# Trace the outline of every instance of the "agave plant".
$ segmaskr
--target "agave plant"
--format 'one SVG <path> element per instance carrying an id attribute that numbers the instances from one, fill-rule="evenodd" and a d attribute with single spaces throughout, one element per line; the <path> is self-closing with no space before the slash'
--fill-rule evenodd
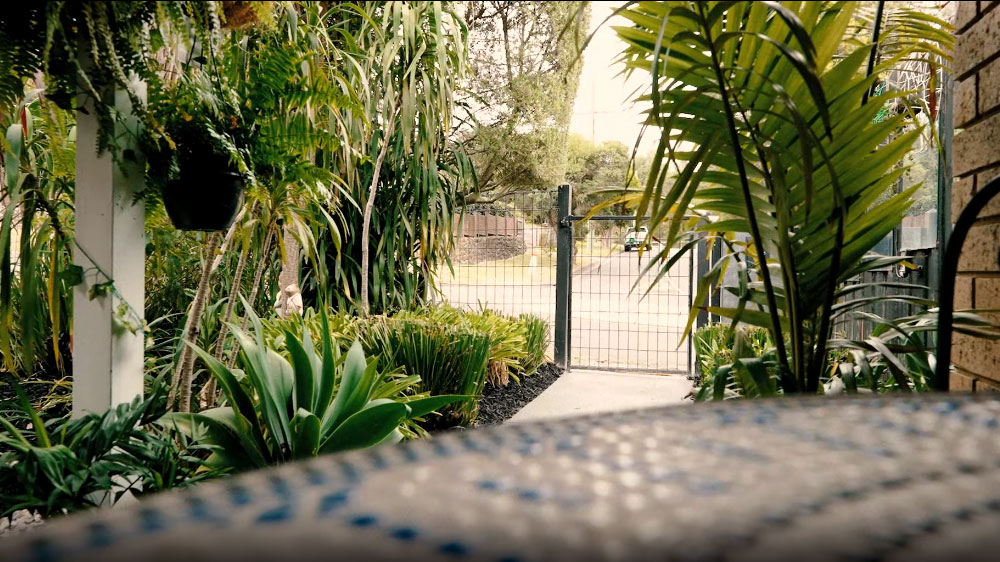
<path id="1" fill-rule="evenodd" d="M 668 1 L 634 3 L 619 12 L 635 25 L 615 28 L 627 45 L 622 57 L 627 72 L 649 74 L 652 90 L 640 100 L 648 105 L 648 125 L 661 134 L 644 191 L 624 198 L 635 205 L 638 217 L 650 214 L 649 231 L 665 228 L 664 249 L 652 266 L 665 273 L 685 252 L 668 255 L 671 248 L 687 250 L 706 238 L 723 238 L 729 251 L 699 283 L 697 302 L 702 302 L 712 286 L 718 284 L 726 267 L 737 265 L 745 282 L 731 289 L 739 298 L 738 307 L 709 309 L 712 313 L 769 329 L 775 346 L 775 360 L 783 392 L 817 392 L 827 364 L 831 326 L 836 317 L 866 305 L 855 284 L 847 288 L 845 282 L 862 273 L 897 261 L 868 253 L 900 222 L 916 187 L 894 195 L 893 188 L 905 169 L 898 164 L 923 130 L 911 113 L 875 119 L 882 107 L 906 92 L 871 93 L 876 80 L 902 59 L 945 51 L 952 41 L 947 23 L 920 13 L 899 13 L 892 29 L 920 39 L 901 42 L 889 32 L 882 39 L 894 48 L 869 69 L 869 57 L 879 45 L 865 42 L 853 47 L 844 43 L 860 5 L 856 2 L 700 2 Z M 915 296 L 890 295 L 892 299 L 924 303 Z M 899 25 L 899 20 L 909 17 L 915 25 Z M 687 331 L 698 312 L 692 309 Z M 749 242 L 738 241 L 749 232 Z"/>
<path id="2" fill-rule="evenodd" d="M 284 357 L 266 345 L 260 320 L 244 302 L 253 327 L 252 335 L 234 325 L 228 326 L 241 347 L 239 355 L 246 386 L 237 374 L 202 348 L 192 345 L 218 382 L 229 405 L 195 413 L 170 413 L 161 418 L 160 424 L 173 426 L 200 443 L 213 446 L 214 451 L 207 461 L 209 465 L 244 470 L 322 454 L 367 447 L 400 440 L 404 437 L 399 428 L 404 422 L 424 416 L 446 405 L 467 398 L 457 395 L 397 397 L 420 379 L 416 376 L 385 382 L 374 361 L 367 361 L 360 344 L 356 341 L 344 356 L 332 340 L 328 323 L 322 318 L 321 350 L 316 349 L 308 329 L 303 325 L 301 338 L 286 329 L 283 340 L 290 358 Z"/>

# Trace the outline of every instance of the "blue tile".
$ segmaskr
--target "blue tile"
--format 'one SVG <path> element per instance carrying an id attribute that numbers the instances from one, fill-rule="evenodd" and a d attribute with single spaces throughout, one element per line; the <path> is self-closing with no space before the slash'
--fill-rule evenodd
<path id="1" fill-rule="evenodd" d="M 378 525 L 378 519 L 373 515 L 364 514 L 366 515 L 359 515 L 352 517 L 349 521 L 350 525 L 357 527 L 370 527 Z"/>
<path id="2" fill-rule="evenodd" d="M 419 534 L 417 530 L 410 527 L 403 527 L 393 530 L 390 534 L 390 536 L 396 539 L 404 541 L 411 541 L 416 539 Z"/>
<path id="3" fill-rule="evenodd" d="M 278 507 L 266 511 L 260 514 L 256 520 L 257 523 L 262 523 L 266 524 L 286 522 L 294 517 L 294 508 L 289 504 L 285 504 Z"/>
<path id="4" fill-rule="evenodd" d="M 347 504 L 349 499 L 349 493 L 344 491 L 337 492 L 325 495 L 320 501 L 318 512 L 318 517 L 324 517 L 339 508 Z"/>
<path id="5" fill-rule="evenodd" d="M 451 556 L 459 557 L 467 555 L 469 550 L 467 546 L 459 542 L 451 542 L 440 545 L 439 551 L 443 554 Z"/>

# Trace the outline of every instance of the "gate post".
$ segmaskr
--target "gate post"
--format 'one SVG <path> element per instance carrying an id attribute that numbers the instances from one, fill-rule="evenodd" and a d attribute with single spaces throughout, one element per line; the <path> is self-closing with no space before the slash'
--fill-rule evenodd
<path id="1" fill-rule="evenodd" d="M 696 246 L 695 256 L 696 274 L 698 279 L 706 277 L 711 269 L 722 257 L 722 248 L 721 243 L 717 238 L 710 249 L 706 240 L 702 239 Z M 695 328 L 700 328 L 714 322 L 722 321 L 719 316 L 710 313 L 702 308 L 698 313 L 696 321 Z M 707 306 L 717 307 L 721 306 L 721 292 L 717 289 L 713 289 L 707 296 L 705 302 L 695 303 L 693 304 L 700 307 Z M 692 283 L 692 299 L 694 298 L 693 289 L 698 283 Z"/>
<path id="2" fill-rule="evenodd" d="M 558 187 L 558 207 L 556 277 L 554 333 L 554 361 L 559 367 L 568 368 L 570 364 L 570 303 L 573 257 L 573 225 L 569 217 L 572 212 L 572 189 L 570 185 L 564 184 Z"/>

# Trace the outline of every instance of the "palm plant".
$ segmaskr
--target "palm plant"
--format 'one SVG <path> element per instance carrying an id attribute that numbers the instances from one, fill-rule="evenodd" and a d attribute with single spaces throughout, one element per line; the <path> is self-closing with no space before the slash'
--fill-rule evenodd
<path id="1" fill-rule="evenodd" d="M 898 165 L 923 128 L 906 113 L 875 122 L 880 108 L 906 92 L 889 92 L 867 97 L 880 73 L 889 72 L 897 61 L 923 53 L 947 50 L 952 41 L 947 23 L 921 14 L 919 24 L 901 28 L 919 41 L 899 41 L 887 32 L 879 43 L 893 42 L 896 48 L 866 72 L 869 54 L 880 46 L 867 41 L 847 50 L 842 43 L 860 6 L 855 2 L 662 2 L 633 3 L 619 12 L 635 25 L 615 29 L 627 45 L 621 57 L 628 73 L 646 72 L 651 80 L 651 92 L 640 100 L 649 105 L 647 125 L 659 131 L 660 139 L 643 193 L 624 196 L 636 206 L 637 216 L 651 215 L 650 233 L 662 225 L 667 233 L 659 260 L 650 265 L 666 271 L 683 252 L 669 258 L 669 248 L 688 250 L 703 239 L 720 237 L 729 251 L 699 283 L 697 302 L 702 302 L 710 287 L 719 282 L 726 266 L 740 267 L 743 284 L 729 289 L 740 298 L 736 308 L 709 308 L 715 314 L 768 329 L 774 342 L 776 366 L 783 392 L 816 392 L 827 366 L 832 321 L 869 302 L 857 297 L 858 286 L 845 287 L 846 280 L 897 260 L 868 253 L 902 218 L 914 189 L 892 194 L 897 179 L 906 171 Z M 915 296 L 893 295 L 898 300 L 920 302 Z M 749 243 L 736 240 L 741 233 L 750 233 Z M 687 330 L 697 314 L 692 310 Z M 676 172 L 672 185 L 666 180 Z"/>

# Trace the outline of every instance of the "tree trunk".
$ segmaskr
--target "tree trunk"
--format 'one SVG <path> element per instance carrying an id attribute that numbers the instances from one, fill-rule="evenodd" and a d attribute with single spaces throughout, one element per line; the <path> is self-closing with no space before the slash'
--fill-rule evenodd
<path id="1" fill-rule="evenodd" d="M 377 159 L 374 170 L 367 201 L 364 209 L 361 242 L 362 250 L 361 273 L 361 297 L 363 313 L 367 315 L 370 311 L 369 302 L 369 240 L 371 216 L 376 196 L 380 171 L 384 161 L 395 125 L 395 120 L 398 113 L 398 107 L 389 122 L 384 134 L 382 146 Z"/>
<path id="2" fill-rule="evenodd" d="M 245 206 L 237 216 L 224 238 L 217 232 L 210 235 L 207 240 L 205 260 L 197 292 L 181 335 L 182 348 L 178 364 L 168 397 L 168 405 L 173 406 L 179 389 L 181 393 L 182 411 L 190 411 L 191 376 L 195 355 L 188 345 L 182 343 L 189 341 L 193 342 L 197 339 L 198 327 L 210 284 L 211 275 L 220 265 L 225 251 L 232 238 L 246 211 Z M 187 401 L 183 400 L 186 393 Z"/>
<path id="3" fill-rule="evenodd" d="M 289 228 L 282 234 L 282 243 L 284 247 L 284 258 L 278 284 L 280 289 L 282 290 L 291 284 L 299 284 L 300 270 L 300 264 L 302 248 Z"/>
<path id="4" fill-rule="evenodd" d="M 256 300 L 263 273 L 267 269 L 266 264 L 268 260 L 268 256 L 275 232 L 273 227 L 268 230 L 263 248 L 259 267 L 257 268 L 252 286 L 250 296 L 247 302 L 251 307 Z M 235 365 L 237 354 L 235 352 L 230 354 L 229 360 L 227 364 L 230 369 Z M 241 324 L 241 330 L 245 330 L 248 322 L 248 311 L 244 311 L 244 315 Z"/>
<path id="5" fill-rule="evenodd" d="M 221 362 L 223 358 L 224 349 L 229 329 L 227 323 L 232 321 L 235 304 L 238 298 L 242 277 L 249 253 L 249 246 L 247 243 L 242 249 L 234 276 L 226 309 L 221 321 L 214 357 Z M 202 410 L 214 406 L 216 401 L 216 390 L 217 386 L 215 377 L 210 375 L 200 395 L 200 405 Z"/>
<path id="6" fill-rule="evenodd" d="M 220 245 L 222 237 L 220 233 L 214 233 L 207 239 L 206 254 L 198 288 L 181 337 L 183 347 L 171 390 L 168 399 L 168 404 L 172 404 L 178 390 L 180 394 L 179 411 L 184 412 L 190 411 L 191 394 L 191 376 L 195 355 L 185 342 L 195 342 L 198 336 L 200 320 L 210 286 L 210 280 L 216 253 Z"/>

